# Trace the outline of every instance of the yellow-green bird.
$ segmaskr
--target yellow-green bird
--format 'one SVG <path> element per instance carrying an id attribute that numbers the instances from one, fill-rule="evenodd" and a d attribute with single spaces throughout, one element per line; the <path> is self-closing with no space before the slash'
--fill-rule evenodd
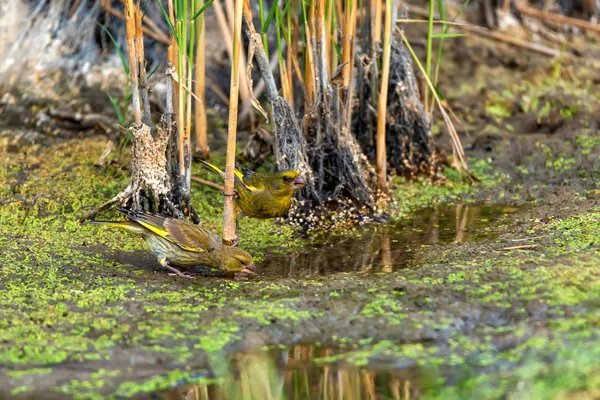
<path id="1" fill-rule="evenodd" d="M 244 168 L 238 169 L 236 167 L 234 177 L 234 187 L 237 195 L 235 201 L 238 208 L 247 216 L 252 218 L 265 219 L 285 216 L 291 206 L 292 198 L 296 190 L 306 187 L 306 181 L 297 170 L 288 170 L 270 174 L 257 173 Z M 224 178 L 226 173 L 219 168 L 205 161 L 201 161 L 208 169 L 218 173 Z"/>
<path id="2" fill-rule="evenodd" d="M 198 265 L 202 265 L 228 272 L 242 272 L 252 275 L 256 274 L 256 269 L 251 255 L 238 247 L 224 246 L 218 235 L 200 226 L 181 220 L 139 211 L 132 211 L 121 208 L 116 209 L 129 218 L 129 221 L 91 221 L 89 223 L 117 227 L 142 236 L 145 240 L 147 245 L 157 257 L 159 263 L 164 267 L 183 277 L 192 277 L 174 268 Z"/>

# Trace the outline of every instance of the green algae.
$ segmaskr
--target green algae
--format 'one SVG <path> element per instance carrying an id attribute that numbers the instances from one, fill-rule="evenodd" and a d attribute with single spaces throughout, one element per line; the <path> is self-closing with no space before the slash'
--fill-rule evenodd
<path id="1" fill-rule="evenodd" d="M 402 178 L 396 178 L 392 188 L 394 196 L 398 201 L 392 208 L 391 213 L 393 217 L 405 217 L 418 210 L 430 207 L 435 204 L 454 203 L 458 202 L 465 203 L 477 200 L 477 192 L 494 187 L 501 182 L 506 183 L 510 182 L 510 176 L 494 168 L 493 164 L 491 159 L 481 159 L 469 158 L 470 171 L 481 181 L 474 184 L 467 182 L 453 169 L 446 169 L 442 172 L 446 180 L 440 184 L 434 184 L 426 178 L 421 178 L 416 182 L 409 182 Z"/>
<path id="2" fill-rule="evenodd" d="M 25 386 L 20 386 L 13 388 L 10 392 L 11 395 L 15 396 L 29 392 L 34 390 L 35 389 L 31 386 L 23 385 Z"/>
<path id="3" fill-rule="evenodd" d="M 8 371 L 6 375 L 11 378 L 18 379 L 28 376 L 33 375 L 40 375 L 47 374 L 51 372 L 51 368 L 31 368 L 33 369 Z"/>
<path id="4" fill-rule="evenodd" d="M 424 362 L 431 361 L 432 357 L 439 353 L 439 349 L 418 343 L 414 344 L 400 345 L 386 340 L 382 340 L 375 344 L 365 346 L 359 350 L 336 354 L 334 355 L 316 358 L 311 361 L 317 364 L 330 364 L 342 361 L 357 367 L 366 367 L 374 360 L 381 361 L 382 358 L 407 359 L 411 359 L 415 361 L 415 365 L 418 364 L 417 360 Z"/>
<path id="5" fill-rule="evenodd" d="M 539 221 L 531 220 L 530 236 L 544 236 L 539 249 L 519 255 L 500 250 L 503 244 L 488 240 L 486 247 L 452 246 L 450 250 L 429 255 L 418 262 L 420 268 L 361 277 L 339 273 L 333 280 L 319 277 L 305 281 L 292 280 L 233 282 L 217 278 L 186 281 L 165 277 L 141 241 L 121 232 L 77 224 L 76 219 L 90 204 L 96 204 L 117 192 L 127 181 L 126 173 L 117 169 L 99 169 L 77 161 L 77 149 L 60 148 L 51 154 L 42 154 L 39 167 L 27 169 L 28 179 L 17 179 L 18 168 L 3 169 L 9 185 L 0 212 L 4 266 L 0 271 L 0 363 L 6 366 L 7 390 L 17 393 L 34 390 L 19 373 L 34 366 L 47 376 L 48 390 L 83 398 L 99 398 L 99 393 L 124 396 L 153 391 L 192 381 L 209 382 L 181 366 L 194 365 L 193 371 L 201 371 L 206 354 L 218 357 L 240 349 L 251 333 L 258 337 L 257 345 L 272 344 L 270 336 L 277 332 L 276 340 L 290 344 L 299 337 L 322 341 L 317 332 L 324 328 L 330 345 L 358 347 L 321 363 L 340 361 L 366 368 L 386 360 L 412 360 L 421 367 L 473 365 L 480 368 L 493 366 L 501 361 L 510 362 L 512 372 L 534 350 L 556 358 L 557 345 L 575 337 L 593 341 L 598 316 L 588 310 L 599 304 L 599 275 L 593 268 L 600 260 L 594 237 L 600 226 L 600 211 L 594 209 L 566 218 L 548 218 L 541 229 L 535 227 Z M 396 208 L 398 218 L 428 205 L 470 198 L 474 193 L 510 180 L 487 160 L 471 163 L 482 183 L 470 186 L 448 171 L 446 184 L 437 187 L 424 180 L 415 184 L 398 182 L 394 190 L 403 200 Z M 247 248 L 255 254 L 276 243 L 282 252 L 304 242 L 294 239 L 293 229 L 268 222 L 244 220 L 241 226 L 249 237 Z M 128 369 L 115 367 L 124 361 L 118 353 L 133 348 L 151 360 L 163 360 L 163 374 L 149 372 L 136 381 L 128 382 Z M 220 199 L 218 193 L 195 191 L 194 202 L 207 224 L 220 225 Z M 469 316 L 440 302 L 464 304 L 476 315 L 509 313 L 517 322 L 497 324 L 472 320 L 477 332 L 470 335 L 464 327 Z M 94 363 L 91 373 L 74 379 L 60 376 L 62 363 Z M 537 313 L 556 334 L 550 341 L 542 333 L 526 333 L 528 327 L 540 322 L 529 315 Z M 519 344 L 511 351 L 501 351 L 494 339 L 515 335 Z M 473 378 L 471 387 L 488 387 L 496 378 L 490 374 L 487 379 Z M 81 146 L 99 153 L 103 147 L 89 141 Z M 76 173 L 76 183 L 68 183 L 65 168 Z"/>
<path id="6" fill-rule="evenodd" d="M 204 377 L 194 378 L 192 373 L 176 370 L 170 372 L 165 376 L 157 376 L 143 383 L 123 382 L 125 383 L 120 384 L 115 394 L 115 397 L 123 397 L 127 398 L 140 393 L 150 393 L 158 390 L 180 385 L 183 383 L 191 384 L 190 383 L 205 383 L 215 382 L 215 380 L 211 380 Z"/>

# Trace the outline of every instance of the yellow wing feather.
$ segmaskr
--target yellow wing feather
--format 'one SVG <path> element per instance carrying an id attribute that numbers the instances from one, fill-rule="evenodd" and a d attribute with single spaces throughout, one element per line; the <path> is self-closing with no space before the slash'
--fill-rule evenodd
<path id="1" fill-rule="evenodd" d="M 234 171 L 235 177 L 236 182 L 241 186 L 248 190 L 252 191 L 259 190 L 259 189 L 245 182 L 243 173 L 236 168 Z M 206 161 L 202 160 L 201 161 L 204 165 L 213 171 L 221 175 L 224 180 L 225 176 L 225 172 L 218 167 Z"/>
<path id="2" fill-rule="evenodd" d="M 133 221 L 160 237 L 173 243 L 185 250 L 195 252 L 204 252 L 209 251 L 214 247 L 212 241 L 212 233 L 203 228 L 184 221 L 138 211 L 134 212 L 119 208 L 117 209 Z"/>
<path id="3" fill-rule="evenodd" d="M 160 227 L 147 222 L 141 219 L 137 219 L 136 222 L 138 223 L 149 230 L 163 238 L 171 241 L 168 231 Z"/>

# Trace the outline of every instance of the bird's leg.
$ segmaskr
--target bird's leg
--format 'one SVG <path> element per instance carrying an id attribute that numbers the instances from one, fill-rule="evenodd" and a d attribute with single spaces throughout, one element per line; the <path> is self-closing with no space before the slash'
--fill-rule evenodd
<path id="1" fill-rule="evenodd" d="M 233 194 L 231 195 L 234 199 L 234 200 L 239 197 L 237 190 L 234 187 Z M 226 196 L 230 196 L 226 194 L 225 195 L 224 189 L 224 187 L 222 192 L 221 190 L 222 195 Z"/>
<path id="2" fill-rule="evenodd" d="M 172 271 L 174 272 L 172 273 L 168 273 L 169 276 L 177 276 L 185 278 L 193 278 L 193 276 L 189 274 L 180 271 L 168 263 L 165 257 L 162 257 L 158 259 L 158 260 L 162 267 L 163 267 Z"/>
<path id="3" fill-rule="evenodd" d="M 172 273 L 168 273 L 169 276 L 177 276 L 185 278 L 195 278 L 191 274 L 185 273 L 169 265 L 166 265 L 165 267 L 170 270 L 174 272 Z"/>

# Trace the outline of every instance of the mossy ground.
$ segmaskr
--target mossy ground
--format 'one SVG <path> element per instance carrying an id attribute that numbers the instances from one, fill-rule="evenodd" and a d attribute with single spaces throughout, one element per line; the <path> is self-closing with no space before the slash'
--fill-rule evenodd
<path id="1" fill-rule="evenodd" d="M 481 211 L 470 214 L 465 229 L 483 229 L 487 222 L 497 224 L 490 233 L 472 233 L 479 241 L 441 245 L 414 243 L 412 269 L 386 270 L 377 245 L 368 273 L 337 273 L 334 280 L 330 275 L 311 274 L 309 279 L 286 278 L 272 271 L 268 278 L 239 282 L 213 276 L 189 280 L 167 277 L 139 240 L 121 232 L 76 223 L 83 210 L 108 198 L 127 183 L 127 172 L 115 166 L 100 169 L 92 165 L 106 144 L 101 139 L 85 139 L 45 148 L 23 148 L 23 154 L 9 154 L 1 173 L 7 184 L 2 187 L 1 227 L 3 264 L 0 297 L 0 359 L 3 393 L 33 397 L 45 391 L 85 398 L 111 395 L 128 396 L 140 391 L 155 391 L 183 382 L 207 381 L 210 361 L 241 350 L 270 345 L 289 345 L 301 341 L 346 348 L 341 354 L 320 361 L 340 360 L 360 366 L 383 366 L 409 360 L 409 365 L 441 368 L 436 388 L 442 383 L 444 366 L 459 366 L 486 371 L 484 379 L 477 375 L 475 388 L 487 387 L 491 396 L 512 389 L 523 373 L 530 378 L 523 391 L 583 389 L 598 384 L 592 379 L 599 366 L 591 355 L 596 348 L 600 279 L 600 251 L 595 240 L 600 223 L 600 209 L 595 209 L 594 185 L 589 185 L 585 196 L 565 190 L 560 207 L 555 203 L 524 209 L 501 207 L 490 216 Z M 394 210 L 400 220 L 428 204 L 481 198 L 501 190 L 505 177 L 487 161 L 474 162 L 485 182 L 471 188 L 451 178 L 445 186 L 397 183 L 396 192 L 412 199 Z M 243 220 L 243 244 L 250 252 L 264 251 L 269 264 L 273 247 L 282 254 L 277 260 L 285 270 L 287 244 L 299 249 L 306 240 L 295 236 L 292 229 L 275 223 Z M 194 203 L 205 220 L 218 230 L 221 198 L 217 191 L 195 190 Z M 584 368 L 572 368 L 558 385 L 552 378 L 556 367 L 543 367 L 539 361 L 550 359 L 560 364 L 575 358 Z M 413 235 L 449 225 L 433 218 L 403 228 Z M 528 251 L 501 250 L 516 243 L 535 243 L 539 247 Z M 458 385 L 443 390 L 458 397 L 470 388 Z M 343 257 L 356 257 L 357 253 L 341 254 L 327 247 L 324 251 Z M 350 243 L 360 243 L 364 235 L 351 234 Z M 391 252 L 399 247 L 392 233 Z M 540 185 L 547 191 L 556 191 L 555 185 Z M 499 387 L 494 383 L 513 370 Z M 550 386 L 539 386 L 546 376 Z M 501 220 L 492 220 L 493 214 L 501 215 Z M 373 235 L 381 236 L 381 227 Z"/>
<path id="2" fill-rule="evenodd" d="M 474 75 L 484 83 L 461 87 L 466 125 L 477 130 L 470 153 L 472 169 L 483 181 L 473 186 L 461 182 L 451 171 L 444 186 L 396 181 L 391 216 L 396 222 L 342 232 L 325 239 L 300 238 L 291 227 L 272 221 L 242 220 L 242 244 L 269 272 L 264 277 L 241 282 L 210 275 L 191 280 L 168 277 L 140 241 L 123 232 L 79 224 L 76 219 L 126 186 L 129 173 L 118 164 L 95 168 L 94 164 L 106 146 L 106 139 L 97 137 L 39 145 L 12 146 L 10 134 L 3 137 L 0 172 L 0 250 L 0 395 L 36 398 L 49 395 L 82 398 L 126 397 L 193 382 L 212 383 L 209 370 L 220 372 L 228 355 L 244 350 L 312 342 L 338 350 L 312 358 L 314 363 L 392 370 L 409 369 L 415 373 L 409 379 L 416 394 L 434 398 L 548 398 L 599 393 L 600 250 L 600 212 L 596 182 L 600 148 L 595 124 L 597 85 L 585 77 L 563 78 L 573 65 L 561 66 L 561 74 L 553 74 L 557 66 L 547 63 L 544 80 L 534 78 L 539 71 L 503 74 L 504 84 L 483 85 L 499 72 L 484 65 Z M 206 224 L 220 230 L 221 194 L 211 189 L 194 186 L 193 202 Z M 449 213 L 430 206 L 449 203 L 501 203 L 497 209 L 461 206 Z M 527 133 L 517 116 L 534 114 L 537 132 Z M 315 256 L 312 268 L 301 263 L 306 245 Z M 532 84 L 517 84 L 518 96 L 504 93 L 514 80 Z M 324 263 L 343 266 L 349 258 L 351 269 L 322 268 Z M 522 244 L 537 245 L 529 250 L 504 250 Z M 480 88 L 486 88 L 486 102 L 480 102 Z M 452 227 L 449 241 L 441 236 Z"/>

